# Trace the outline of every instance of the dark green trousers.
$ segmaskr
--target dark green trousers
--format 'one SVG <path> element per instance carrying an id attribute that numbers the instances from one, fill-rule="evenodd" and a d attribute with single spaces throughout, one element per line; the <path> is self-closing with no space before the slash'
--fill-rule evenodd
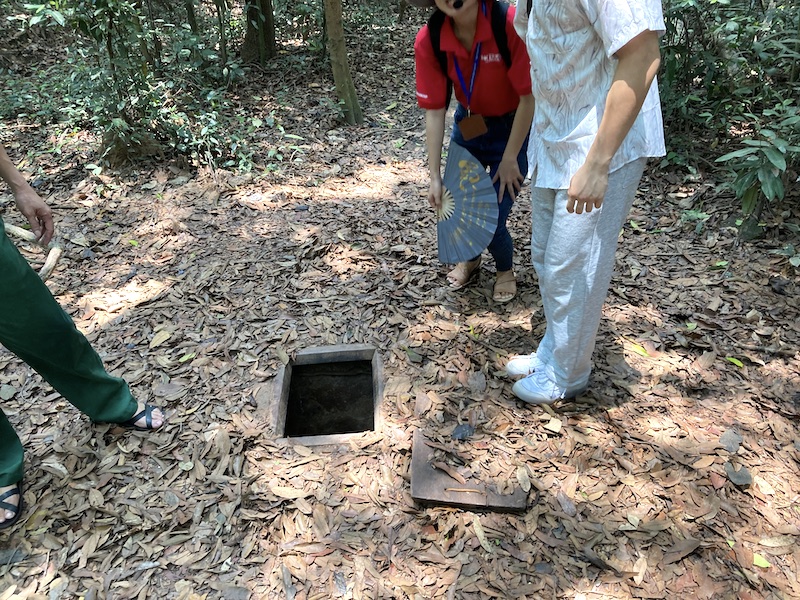
<path id="1" fill-rule="evenodd" d="M 99 357 L 83 334 L 78 331 L 73 322 L 56 301 L 49 290 L 7 237 L 3 223 L 0 218 L 0 343 L 32 367 L 66 399 L 95 422 L 122 422 L 132 417 L 136 411 L 137 405 L 125 381 L 107 374 Z M 4 413 L 0 412 L 0 487 L 14 484 L 23 477 L 23 447 Z"/>

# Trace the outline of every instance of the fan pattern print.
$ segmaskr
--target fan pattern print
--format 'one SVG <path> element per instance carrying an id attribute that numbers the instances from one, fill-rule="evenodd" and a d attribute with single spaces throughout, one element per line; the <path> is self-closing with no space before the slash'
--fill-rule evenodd
<path id="1" fill-rule="evenodd" d="M 479 255 L 491 241 L 497 226 L 498 214 L 497 193 L 486 170 L 465 148 L 451 142 L 449 149 L 443 184 L 445 189 L 442 195 L 442 202 L 437 214 L 438 255 L 441 262 L 450 264 L 470 260 Z"/>

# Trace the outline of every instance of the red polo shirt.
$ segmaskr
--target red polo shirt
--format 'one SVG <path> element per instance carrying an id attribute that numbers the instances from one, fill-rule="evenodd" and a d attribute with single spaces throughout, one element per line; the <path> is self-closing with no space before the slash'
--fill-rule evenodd
<path id="1" fill-rule="evenodd" d="M 479 7 L 476 31 L 472 51 L 468 53 L 455 36 L 451 19 L 445 18 L 440 36 L 440 48 L 447 56 L 449 78 L 452 82 L 455 95 L 459 103 L 467 107 L 466 95 L 460 84 L 454 64 L 454 59 L 458 61 L 466 85 L 468 87 L 473 68 L 474 51 L 478 42 L 482 42 L 480 61 L 477 69 L 470 108 L 471 112 L 488 117 L 504 115 L 517 108 L 520 96 L 531 94 L 530 63 L 525 45 L 516 32 L 513 25 L 515 9 L 512 5 L 507 9 L 506 32 L 512 62 L 511 67 L 507 68 L 493 35 L 490 16 L 493 0 L 486 0 L 486 15 Z M 446 107 L 447 93 L 447 82 L 434 53 L 428 28 L 425 24 L 418 33 L 415 41 L 416 93 L 418 104 L 422 109 L 440 109 Z"/>

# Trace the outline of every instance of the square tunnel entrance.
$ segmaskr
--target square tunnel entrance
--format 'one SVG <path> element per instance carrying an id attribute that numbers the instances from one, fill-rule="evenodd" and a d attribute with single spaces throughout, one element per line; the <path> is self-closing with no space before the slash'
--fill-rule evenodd
<path id="1" fill-rule="evenodd" d="M 370 431 L 380 431 L 382 423 L 381 405 L 383 393 L 383 374 L 380 356 L 374 347 L 366 345 L 340 345 L 305 349 L 297 352 L 294 358 L 279 371 L 276 382 L 277 395 L 274 416 L 276 433 L 281 437 L 291 438 L 308 445 L 340 443 L 350 436 Z"/>

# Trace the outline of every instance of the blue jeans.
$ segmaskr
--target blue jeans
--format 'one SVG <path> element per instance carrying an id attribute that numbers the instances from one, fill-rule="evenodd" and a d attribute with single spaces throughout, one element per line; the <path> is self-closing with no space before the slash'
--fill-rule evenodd
<path id="1" fill-rule="evenodd" d="M 488 130 L 485 134 L 469 140 L 464 139 L 457 124 L 468 115 L 466 108 L 459 104 L 455 112 L 455 121 L 451 141 L 469 150 L 483 166 L 489 168 L 490 177 L 494 177 L 498 169 L 510 135 L 514 118 L 514 112 L 498 117 L 484 117 Z M 514 202 L 507 189 L 499 205 L 498 226 L 488 248 L 496 263 L 497 272 L 512 270 L 513 265 L 513 241 L 506 225 L 507 218 Z M 528 137 L 526 137 L 517 157 L 520 172 L 525 176 L 528 170 L 527 153 Z M 495 188 L 499 195 L 500 181 L 495 182 Z"/>

